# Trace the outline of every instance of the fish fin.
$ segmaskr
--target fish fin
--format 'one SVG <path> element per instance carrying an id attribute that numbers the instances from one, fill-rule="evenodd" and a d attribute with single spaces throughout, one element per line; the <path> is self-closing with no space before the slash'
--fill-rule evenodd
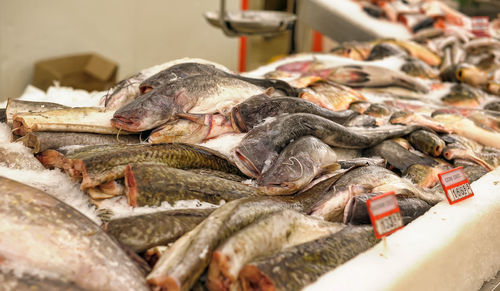
<path id="1" fill-rule="evenodd" d="M 204 125 L 205 123 L 205 114 L 186 113 L 177 113 L 176 116 L 180 118 L 189 120 L 199 124 Z"/>
<path id="2" fill-rule="evenodd" d="M 274 87 L 270 87 L 266 89 L 264 93 L 269 96 L 273 96 L 271 95 L 275 92 L 275 88 Z"/>
<path id="3" fill-rule="evenodd" d="M 332 164 L 327 166 L 322 169 L 321 174 L 325 174 L 333 172 L 339 170 L 341 167 L 342 166 L 338 163 L 334 163 Z"/>
<path id="4" fill-rule="evenodd" d="M 370 75 L 367 73 L 360 71 L 356 71 L 352 70 L 354 71 L 350 71 L 348 83 L 360 84 L 361 83 L 366 83 L 370 81 Z"/>

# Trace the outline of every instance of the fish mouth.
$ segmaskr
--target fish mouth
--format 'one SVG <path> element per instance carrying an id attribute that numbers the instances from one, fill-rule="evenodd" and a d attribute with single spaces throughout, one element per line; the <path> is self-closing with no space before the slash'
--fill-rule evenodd
<path id="1" fill-rule="evenodd" d="M 243 120 L 241 113 L 237 107 L 234 107 L 231 111 L 230 117 L 231 119 L 231 124 L 232 126 L 235 131 L 243 133 L 244 132 L 248 132 L 248 129 L 244 123 Z"/>
<path id="2" fill-rule="evenodd" d="M 235 151 L 234 149 L 235 162 L 239 169 L 246 175 L 250 177 L 255 178 L 260 177 L 261 173 L 256 167 L 252 161 L 251 161 L 243 154 L 237 149 Z"/>
<path id="3" fill-rule="evenodd" d="M 140 94 L 141 95 L 149 92 L 153 90 L 154 88 L 152 86 L 146 85 L 144 86 L 140 86 L 139 90 Z"/>
<path id="4" fill-rule="evenodd" d="M 139 127 L 141 126 L 141 122 L 134 118 L 130 118 L 117 114 L 115 114 L 111 120 L 111 124 L 116 128 L 126 130 L 126 131 L 137 132 L 143 130 Z"/>

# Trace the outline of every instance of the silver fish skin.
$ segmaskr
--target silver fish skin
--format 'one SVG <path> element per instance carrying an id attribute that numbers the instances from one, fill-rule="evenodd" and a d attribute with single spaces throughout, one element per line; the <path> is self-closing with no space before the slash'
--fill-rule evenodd
<path id="1" fill-rule="evenodd" d="M 2 257 L 2 267 L 19 271 L 34 272 L 57 278 L 64 281 L 72 283 L 85 290 L 149 290 L 141 272 L 115 241 L 108 236 L 101 228 L 79 212 L 48 194 L 39 190 L 0 176 L 0 190 L 3 198 L 0 202 L 0 233 L 5 234 L 0 241 L 0 257 Z"/>
<path id="2" fill-rule="evenodd" d="M 132 102 L 122 107 L 115 112 L 111 121 L 114 127 L 135 132 L 147 130 L 160 125 L 174 118 L 177 113 L 197 113 L 202 114 L 219 112 L 226 115 L 233 106 L 254 95 L 264 93 L 265 89 L 247 82 L 232 77 L 213 75 L 195 75 L 172 82 L 150 91 L 140 96 Z"/>
<path id="3" fill-rule="evenodd" d="M 308 184 L 323 170 L 327 168 L 337 169 L 341 167 L 336 163 L 337 159 L 335 151 L 329 146 L 313 136 L 304 136 L 286 146 L 275 161 L 268 170 L 264 169 L 262 175 L 257 181 L 260 190 L 269 195 L 278 195 L 291 194 L 303 188 Z"/>
<path id="4" fill-rule="evenodd" d="M 280 116 L 274 120 L 254 128 L 246 134 L 240 143 L 233 151 L 232 156 L 238 167 L 242 172 L 251 177 L 258 177 L 262 174 L 265 164 L 271 164 L 282 150 L 290 141 L 306 135 L 314 136 L 320 139 L 325 143 L 331 146 L 342 148 L 355 149 L 361 149 L 376 145 L 386 139 L 405 135 L 423 127 L 415 126 L 368 128 L 352 128 L 346 127 L 324 118 L 313 114 L 303 113 L 297 113 Z"/>

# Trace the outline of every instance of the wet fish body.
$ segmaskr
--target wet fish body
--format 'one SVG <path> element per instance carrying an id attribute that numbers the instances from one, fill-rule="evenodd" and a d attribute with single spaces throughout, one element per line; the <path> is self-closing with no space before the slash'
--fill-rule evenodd
<path id="1" fill-rule="evenodd" d="M 267 95 L 261 94 L 252 97 L 237 105 L 232 109 L 231 114 L 232 123 L 235 128 L 242 132 L 246 132 L 264 121 L 267 117 L 275 117 L 283 114 L 300 113 L 308 113 L 317 115 L 341 124 L 345 123 L 345 122 L 358 114 L 350 110 L 336 112 L 320 107 L 313 103 L 300 98 L 288 97 L 277 97 L 271 98 Z"/>
<path id="2" fill-rule="evenodd" d="M 211 290 L 233 290 L 238 284 L 237 280 L 239 271 L 245 264 L 261 255 L 266 255 L 283 249 L 289 247 L 314 240 L 321 237 L 333 234 L 343 228 L 342 224 L 329 223 L 291 210 L 284 210 L 265 217 L 246 227 L 233 235 L 215 250 L 209 267 L 207 287 Z"/>
<path id="3" fill-rule="evenodd" d="M 111 121 L 116 128 L 135 132 L 150 129 L 162 124 L 174 118 L 176 114 L 183 113 L 196 113 L 200 114 L 215 113 L 220 113 L 227 114 L 233 106 L 254 95 L 264 93 L 265 89 L 247 82 L 235 78 L 215 75 L 196 75 L 180 79 L 175 82 L 165 84 L 140 96 L 132 102 L 116 111 Z"/>
<path id="4" fill-rule="evenodd" d="M 313 282 L 322 275 L 327 272 L 346 262 L 362 252 L 372 247 L 377 243 L 371 226 L 348 226 L 337 233 L 309 242 L 298 245 L 270 255 L 259 258 L 248 264 L 240 271 L 239 276 L 241 282 L 244 290 L 300 290 L 305 286 Z"/>
<path id="5" fill-rule="evenodd" d="M 132 207 L 143 206 L 159 206 L 162 202 L 166 201 L 171 204 L 181 200 L 190 200 L 194 199 L 215 204 L 219 204 L 222 200 L 229 201 L 245 197 L 264 195 L 257 189 L 238 182 L 232 181 L 217 177 L 198 174 L 178 169 L 172 168 L 167 165 L 154 163 L 137 163 L 127 165 L 125 171 L 125 177 L 126 193 L 128 202 Z"/>
<path id="6" fill-rule="evenodd" d="M 122 244 L 130 248 L 137 253 L 143 252 L 150 248 L 157 246 L 166 245 L 174 241 L 185 233 L 191 230 L 216 209 L 214 208 L 194 208 L 192 209 L 183 209 L 169 210 L 147 214 L 113 219 L 106 224 L 104 228 L 107 233 L 115 238 Z"/>
<path id="7" fill-rule="evenodd" d="M 408 140 L 413 146 L 424 153 L 437 157 L 440 156 L 443 150 L 446 145 L 444 141 L 437 135 L 429 131 L 423 130 L 419 130 L 414 132 L 409 135 Z"/>
<path id="8" fill-rule="evenodd" d="M 87 290 L 148 290 L 142 274 L 136 266 L 113 240 L 109 237 L 94 223 L 78 211 L 45 193 L 33 188 L 0 176 L 0 189 L 2 193 L 0 233 L 10 233 L 2 238 L 0 245 L 0 253 L 3 259 L 2 265 L 7 268 L 20 269 L 55 276 L 60 280 L 73 283 L 80 288 Z"/>
<path id="9" fill-rule="evenodd" d="M 361 149 L 375 145 L 386 139 L 406 135 L 419 128 L 418 126 L 385 128 L 348 128 L 334 122 L 312 114 L 302 113 L 296 113 L 282 116 L 270 122 L 254 128 L 243 138 L 241 142 L 235 149 L 233 153 L 235 162 L 240 170 L 250 177 L 256 177 L 260 176 L 266 163 L 272 163 L 281 151 L 290 141 L 306 135 L 311 135 L 320 139 L 326 144 L 340 148 Z"/>

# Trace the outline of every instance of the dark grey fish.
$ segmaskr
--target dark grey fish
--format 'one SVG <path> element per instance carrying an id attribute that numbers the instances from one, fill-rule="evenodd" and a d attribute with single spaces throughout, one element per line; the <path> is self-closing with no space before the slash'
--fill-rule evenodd
<path id="1" fill-rule="evenodd" d="M 362 252 L 374 246 L 377 242 L 371 226 L 347 226 L 346 228 L 332 235 L 320 238 L 312 241 L 288 248 L 282 251 L 264 256 L 257 259 L 243 267 L 239 274 L 240 281 L 244 290 L 274 290 L 291 291 L 300 290 L 305 286 L 315 281 L 322 275 L 346 262 Z"/>
<path id="2" fill-rule="evenodd" d="M 363 194 L 352 197 L 349 201 L 344 211 L 344 223 L 349 224 L 369 224 L 371 223 L 367 208 L 366 201 L 378 195 L 376 194 Z M 405 225 L 422 215 L 432 207 L 425 201 L 417 198 L 396 196 L 397 201 L 403 221 Z"/>
<path id="3" fill-rule="evenodd" d="M 366 60 L 367 61 L 379 60 L 390 56 L 407 56 L 408 52 L 404 50 L 404 49 L 394 44 L 390 43 L 378 43 L 372 48 L 368 57 Z"/>
<path id="4" fill-rule="evenodd" d="M 402 127 L 366 128 L 349 128 L 316 115 L 305 113 L 295 113 L 281 116 L 273 121 L 264 124 L 253 129 L 244 137 L 239 145 L 235 149 L 233 153 L 235 162 L 242 172 L 251 177 L 256 177 L 260 176 L 266 163 L 271 164 L 282 150 L 290 141 L 306 135 L 311 135 L 320 139 L 328 145 L 342 148 L 361 149 L 373 146 L 381 142 L 386 139 L 406 135 L 421 127 L 417 126 Z"/>
<path id="5" fill-rule="evenodd" d="M 384 158 L 388 163 L 396 168 L 402 172 L 405 172 L 411 165 L 416 164 L 421 164 L 431 166 L 438 164 L 432 159 L 433 158 L 417 155 L 411 152 L 399 144 L 394 141 L 390 140 L 386 140 L 378 144 L 365 150 L 363 155 L 370 156 L 378 156 Z"/>
<path id="6" fill-rule="evenodd" d="M 192 209 L 182 209 L 170 210 L 140 215 L 121 218 L 111 220 L 103 227 L 107 233 L 114 237 L 122 244 L 130 248 L 137 253 L 143 252 L 148 249 L 157 246 L 166 245 L 173 242 L 185 233 L 191 230 L 217 208 L 194 208 Z"/>
<path id="7" fill-rule="evenodd" d="M 232 125 L 235 129 L 241 132 L 247 132 L 257 125 L 263 122 L 266 118 L 273 117 L 288 113 L 308 113 L 317 115 L 333 121 L 342 124 L 358 115 L 358 113 L 350 110 L 337 111 L 333 111 L 320 107 L 313 103 L 300 98 L 286 97 L 279 97 L 271 98 L 265 94 L 261 94 L 252 97 L 233 107 L 231 114 Z"/>

